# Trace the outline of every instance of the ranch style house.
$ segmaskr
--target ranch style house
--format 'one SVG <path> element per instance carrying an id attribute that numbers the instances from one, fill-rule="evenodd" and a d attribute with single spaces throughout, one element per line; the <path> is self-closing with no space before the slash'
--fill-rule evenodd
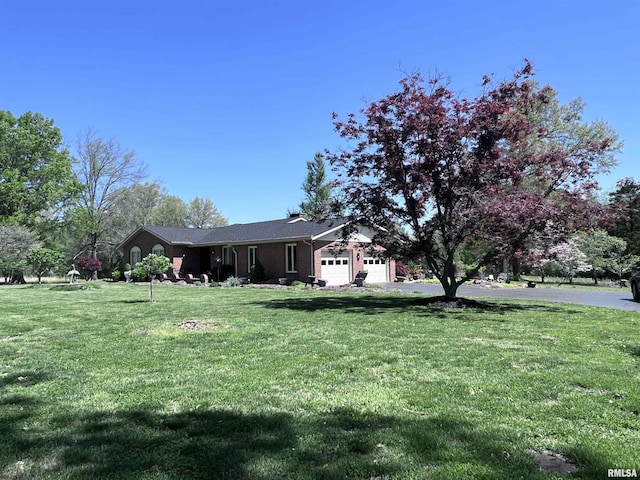
<path id="1" fill-rule="evenodd" d="M 363 228 L 346 243 L 341 241 L 341 229 L 347 222 L 343 219 L 316 221 L 307 220 L 303 215 L 293 215 L 284 219 L 200 229 L 141 225 L 120 244 L 124 255 L 123 261 L 133 266 L 149 253 L 164 255 L 172 261 L 172 270 L 167 274 L 174 278 L 183 278 L 190 274 L 197 278 L 203 274 L 208 274 L 211 280 L 225 280 L 228 276 L 249 277 L 251 269 L 258 261 L 263 265 L 267 279 L 284 279 L 310 282 L 310 277 L 325 281 L 327 285 L 343 285 L 353 282 L 358 272 L 367 271 L 366 283 L 392 282 L 395 278 L 395 262 L 382 254 L 382 249 L 371 245 L 372 231 Z"/>

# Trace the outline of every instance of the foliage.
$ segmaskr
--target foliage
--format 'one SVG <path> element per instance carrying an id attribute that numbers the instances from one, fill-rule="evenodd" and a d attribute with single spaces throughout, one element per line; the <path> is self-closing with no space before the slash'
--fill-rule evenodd
<path id="1" fill-rule="evenodd" d="M 395 255 L 406 258 L 424 258 L 427 266 L 441 282 L 447 297 L 454 298 L 458 287 L 483 267 L 508 258 L 526 248 L 526 240 L 534 232 L 551 227 L 559 238 L 598 217 L 592 194 L 597 190 L 596 175 L 607 171 L 619 144 L 615 135 L 606 125 L 581 123 L 579 103 L 571 107 L 572 114 L 557 118 L 562 128 L 555 127 L 545 109 L 558 103 L 556 93 L 549 87 L 540 88 L 532 81 L 532 66 L 528 63 L 509 80 L 493 85 L 490 78 L 485 77 L 482 95 L 473 99 L 461 99 L 438 77 L 425 84 L 418 73 L 401 80 L 401 91 L 369 104 L 361 112 L 364 118 L 361 122 L 351 113 L 344 122 L 334 113 L 336 131 L 353 146 L 330 155 L 329 159 L 339 174 L 339 183 L 352 223 L 342 232 L 346 238 L 363 225 L 377 232 L 373 240 Z M 471 246 L 475 252 L 475 261 L 461 278 L 457 278 L 456 258 L 460 249 Z"/>
<path id="2" fill-rule="evenodd" d="M 59 252 L 46 248 L 34 248 L 27 254 L 27 262 L 38 279 L 38 283 L 41 283 L 42 277 L 47 274 L 60 267 L 64 260 L 64 256 Z"/>
<path id="3" fill-rule="evenodd" d="M 8 223 L 33 226 L 41 212 L 54 208 L 77 193 L 78 185 L 72 173 L 69 153 L 64 146 L 61 131 L 54 125 L 54 121 L 38 113 L 27 112 L 16 119 L 9 111 L 0 110 L 0 223 Z"/>
<path id="4" fill-rule="evenodd" d="M 151 214 L 150 224 L 158 226 L 183 227 L 183 228 L 188 226 L 187 219 L 187 206 L 181 198 L 176 196 L 166 195 L 161 198 L 158 205 Z"/>
<path id="5" fill-rule="evenodd" d="M 197 196 L 188 203 L 186 219 L 189 226 L 197 228 L 209 228 L 228 225 L 228 219 L 224 217 L 210 199 Z"/>
<path id="6" fill-rule="evenodd" d="M 396 276 L 407 277 L 408 277 L 409 273 L 409 269 L 408 266 L 403 263 L 398 261 L 397 263 L 396 261 L 395 274 Z"/>
<path id="7" fill-rule="evenodd" d="M 145 276 L 149 279 L 149 301 L 153 303 L 153 290 L 152 286 L 153 282 L 153 277 L 169 270 L 172 266 L 170 259 L 162 255 L 157 255 L 152 253 L 143 258 L 140 262 L 137 263 L 134 271 L 141 270 L 145 272 Z"/>
<path id="8" fill-rule="evenodd" d="M 0 273 L 3 275 L 5 283 L 18 281 L 22 281 L 24 271 L 28 265 L 28 255 L 31 250 L 40 247 L 41 243 L 33 231 L 23 226 L 18 226 L 4 225 L 0 224 Z"/>
<path id="9" fill-rule="evenodd" d="M 118 282 L 122 280 L 123 278 L 123 272 L 119 270 L 114 270 L 112 273 L 111 277 L 114 282 Z"/>
<path id="10" fill-rule="evenodd" d="M 125 150 L 116 139 L 102 139 L 93 129 L 88 129 L 78 137 L 76 147 L 75 170 L 82 187 L 79 203 L 73 214 L 74 224 L 80 238 L 84 239 L 84 243 L 80 250 L 88 248 L 92 257 L 97 258 L 102 251 L 111 253 L 115 242 L 109 231 L 109 225 L 114 219 L 119 193 L 124 188 L 132 186 L 145 176 L 143 166 L 135 160 L 135 152 Z"/>
<path id="11" fill-rule="evenodd" d="M 80 256 L 75 259 L 75 265 L 85 272 L 85 279 L 89 280 L 96 277 L 97 272 L 102 271 L 102 263 L 96 258 L 91 257 L 87 256 Z"/>
<path id="12" fill-rule="evenodd" d="M 145 282 L 150 280 L 149 276 L 146 269 L 138 263 L 135 267 L 131 269 L 131 281 L 136 282 Z"/>
<path id="13" fill-rule="evenodd" d="M 633 265 L 634 260 L 632 256 L 626 255 L 627 245 L 623 239 L 609 235 L 605 229 L 599 229 L 592 232 L 580 232 L 574 236 L 574 240 L 581 252 L 585 254 L 586 261 L 589 265 L 594 278 L 594 282 L 598 283 L 598 277 L 602 277 L 609 273 L 619 277 L 625 273 L 629 272 Z"/>
<path id="14" fill-rule="evenodd" d="M 250 268 L 250 279 L 251 283 L 260 283 L 266 281 L 267 277 L 263 264 L 258 260 L 256 260 L 256 264 Z"/>
<path id="15" fill-rule="evenodd" d="M 241 281 L 236 277 L 232 276 L 231 276 L 219 284 L 223 287 L 238 287 L 242 285 Z"/>
<path id="16" fill-rule="evenodd" d="M 611 205 L 616 213 L 615 222 L 607 229 L 611 235 L 621 238 L 627 242 L 627 254 L 640 256 L 640 221 L 640 183 L 631 178 L 626 178 L 619 181 L 614 192 L 610 193 L 609 200 Z"/>
<path id="17" fill-rule="evenodd" d="M 587 262 L 587 257 L 578 247 L 578 246 L 574 240 L 568 240 L 549 249 L 554 262 L 559 266 L 561 272 L 569 281 L 569 283 L 573 283 L 573 278 L 580 272 L 586 272 L 591 270 L 591 266 Z"/>
<path id="18" fill-rule="evenodd" d="M 333 183 L 329 181 L 326 173 L 325 162 L 322 153 L 317 152 L 312 161 L 307 161 L 307 175 L 302 185 L 302 189 L 305 194 L 305 199 L 300 205 L 300 209 L 306 214 L 309 219 L 316 220 L 325 218 L 330 215 L 332 204 L 332 193 Z"/>

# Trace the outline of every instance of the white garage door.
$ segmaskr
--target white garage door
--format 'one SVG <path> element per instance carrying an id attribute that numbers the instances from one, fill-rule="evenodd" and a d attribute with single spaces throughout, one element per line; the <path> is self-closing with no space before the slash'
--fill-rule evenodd
<path id="1" fill-rule="evenodd" d="M 342 285 L 347 284 L 351 281 L 350 277 L 351 272 L 348 251 L 335 256 L 328 252 L 326 253 L 323 252 L 321 259 L 321 270 L 319 279 L 326 280 L 327 285 Z"/>
<path id="2" fill-rule="evenodd" d="M 367 276 L 365 280 L 366 283 L 383 283 L 388 281 L 387 270 L 387 264 L 386 259 L 382 258 L 372 257 L 364 257 L 364 269 L 368 272 Z"/>

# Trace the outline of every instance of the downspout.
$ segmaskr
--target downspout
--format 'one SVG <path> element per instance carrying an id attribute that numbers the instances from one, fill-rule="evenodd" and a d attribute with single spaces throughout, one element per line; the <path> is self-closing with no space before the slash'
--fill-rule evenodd
<path id="1" fill-rule="evenodd" d="M 232 251 L 234 256 L 234 271 L 236 279 L 239 275 L 238 272 L 237 263 L 238 253 L 234 247 L 232 247 Z"/>
<path id="2" fill-rule="evenodd" d="M 310 266 L 311 264 L 310 274 L 311 276 L 315 276 L 315 260 L 314 253 L 315 255 L 314 245 L 314 241 L 312 240 L 309 242 L 303 239 L 303 243 L 310 246 Z"/>

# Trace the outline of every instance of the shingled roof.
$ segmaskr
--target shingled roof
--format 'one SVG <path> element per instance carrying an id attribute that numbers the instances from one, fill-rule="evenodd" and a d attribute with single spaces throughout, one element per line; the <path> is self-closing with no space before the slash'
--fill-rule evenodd
<path id="1" fill-rule="evenodd" d="M 202 229 L 152 226 L 141 226 L 131 235 L 124 240 L 122 245 L 141 230 L 146 230 L 162 240 L 170 244 L 176 244 L 198 246 L 209 246 L 219 244 L 239 244 L 243 243 L 313 239 L 338 230 L 345 224 L 346 220 L 341 218 L 318 221 L 307 221 L 300 217 L 275 220 Z"/>

